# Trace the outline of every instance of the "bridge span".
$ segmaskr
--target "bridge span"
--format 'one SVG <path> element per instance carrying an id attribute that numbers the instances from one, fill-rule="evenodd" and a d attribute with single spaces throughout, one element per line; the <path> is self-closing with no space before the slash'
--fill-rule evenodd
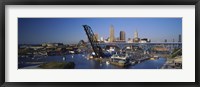
<path id="1" fill-rule="evenodd" d="M 175 48 L 182 48 L 182 43 L 180 42 L 156 42 L 142 43 L 124 43 L 114 42 L 112 43 L 99 43 L 99 46 L 104 49 L 107 47 L 118 47 L 119 49 L 123 49 L 127 47 L 139 47 L 143 49 L 144 50 L 148 50 L 152 48 L 153 47 L 159 46 L 165 48 L 170 49 L 168 50 L 173 50 Z"/>

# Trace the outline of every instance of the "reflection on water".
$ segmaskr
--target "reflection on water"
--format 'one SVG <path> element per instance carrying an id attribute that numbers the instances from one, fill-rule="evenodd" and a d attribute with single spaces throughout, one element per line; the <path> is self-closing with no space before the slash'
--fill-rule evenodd
<path id="1" fill-rule="evenodd" d="M 88 60 L 85 55 L 81 54 L 73 54 L 71 55 L 66 55 L 64 60 L 63 57 L 64 56 L 51 56 L 39 58 L 19 58 L 18 63 L 18 68 L 22 68 L 27 66 L 36 65 L 39 63 L 56 62 L 64 62 L 62 61 L 70 62 L 74 62 L 75 64 L 75 68 L 78 69 L 123 69 L 123 67 L 120 67 L 109 64 L 106 64 L 104 61 L 103 63 L 99 61 L 92 60 Z M 156 60 L 147 60 L 135 65 L 131 65 L 127 67 L 124 68 L 131 69 L 154 69 L 161 68 L 162 66 L 166 61 L 166 59 L 164 58 L 160 58 Z"/>

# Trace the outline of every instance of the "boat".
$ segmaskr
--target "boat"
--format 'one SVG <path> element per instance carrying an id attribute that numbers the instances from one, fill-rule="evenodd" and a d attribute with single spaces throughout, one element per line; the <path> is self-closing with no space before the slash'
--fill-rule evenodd
<path id="1" fill-rule="evenodd" d="M 150 60 L 154 60 L 156 59 L 152 57 L 151 59 L 150 57 Z"/>
<path id="2" fill-rule="evenodd" d="M 69 53 L 74 54 L 76 52 L 73 51 L 69 51 Z"/>
<path id="3" fill-rule="evenodd" d="M 155 55 L 154 58 L 158 58 L 160 57 Z"/>
<path id="4" fill-rule="evenodd" d="M 94 56 L 89 56 L 90 59 L 94 58 L 92 57 Z"/>
<path id="5" fill-rule="evenodd" d="M 133 65 L 137 62 L 134 61 L 132 61 L 131 64 Z"/>
<path id="6" fill-rule="evenodd" d="M 113 54 L 115 55 L 111 56 L 111 64 L 117 65 L 120 66 L 125 66 L 130 64 L 130 58 L 127 53 L 126 55 L 121 54 L 123 55 Z"/>
<path id="7" fill-rule="evenodd" d="M 67 60 L 66 59 L 65 55 L 64 57 L 63 55 L 63 61 Z"/>
<path id="8" fill-rule="evenodd" d="M 106 61 L 107 66 L 109 64 L 111 63 L 108 61 Z"/>

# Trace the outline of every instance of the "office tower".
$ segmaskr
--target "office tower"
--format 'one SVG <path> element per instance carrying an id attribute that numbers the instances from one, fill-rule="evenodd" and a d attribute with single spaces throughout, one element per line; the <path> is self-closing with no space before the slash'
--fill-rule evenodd
<path id="1" fill-rule="evenodd" d="M 138 38 L 138 34 L 137 29 L 134 33 L 134 38 Z"/>
<path id="2" fill-rule="evenodd" d="M 98 42 L 98 33 L 96 33 L 95 32 L 94 37 Z"/>
<path id="3" fill-rule="evenodd" d="M 124 31 L 120 31 L 120 40 L 126 41 L 124 40 L 126 40 L 125 37 L 125 32 Z"/>
<path id="4" fill-rule="evenodd" d="M 114 42 L 115 41 L 114 32 L 114 28 L 112 24 L 110 27 L 110 42 Z"/>
<path id="5" fill-rule="evenodd" d="M 138 34 L 137 29 L 134 33 L 134 42 L 139 42 Z"/>

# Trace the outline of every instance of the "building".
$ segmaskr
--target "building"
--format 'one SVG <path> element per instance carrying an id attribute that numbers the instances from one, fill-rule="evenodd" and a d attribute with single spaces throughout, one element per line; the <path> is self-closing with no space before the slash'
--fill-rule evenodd
<path id="1" fill-rule="evenodd" d="M 179 35 L 179 41 L 177 42 L 182 42 L 182 37 L 180 33 Z"/>
<path id="2" fill-rule="evenodd" d="M 103 42 L 104 41 L 104 37 L 101 37 L 100 40 L 101 41 Z"/>
<path id="3" fill-rule="evenodd" d="M 165 39 L 164 42 L 167 42 L 167 39 Z"/>
<path id="4" fill-rule="evenodd" d="M 146 43 L 150 42 L 150 39 L 146 38 L 141 39 L 139 42 L 142 43 Z"/>
<path id="5" fill-rule="evenodd" d="M 47 46 L 47 43 L 42 43 L 43 48 L 44 47 Z"/>
<path id="6" fill-rule="evenodd" d="M 134 33 L 134 37 L 133 42 L 139 42 L 140 38 L 139 40 L 137 29 Z"/>
<path id="7" fill-rule="evenodd" d="M 116 41 L 120 41 L 120 37 L 118 37 L 114 40 Z"/>
<path id="8" fill-rule="evenodd" d="M 41 49 L 45 48 L 41 45 L 32 45 L 29 47 L 35 50 Z"/>
<path id="9" fill-rule="evenodd" d="M 94 35 L 94 39 L 98 41 L 98 33 L 95 33 Z"/>
<path id="10" fill-rule="evenodd" d="M 61 43 L 53 43 L 55 47 L 56 46 L 63 46 L 65 44 Z"/>
<path id="11" fill-rule="evenodd" d="M 110 27 L 110 42 L 114 42 L 115 41 L 114 30 L 114 28 L 112 24 Z"/>
<path id="12" fill-rule="evenodd" d="M 134 33 L 134 38 L 138 38 L 138 34 L 137 29 Z"/>
<path id="13" fill-rule="evenodd" d="M 65 44 L 61 43 L 43 43 L 42 46 L 45 47 L 50 48 L 54 48 L 59 46 L 63 46 Z"/>
<path id="14" fill-rule="evenodd" d="M 133 40 L 130 38 L 128 38 L 128 43 L 133 43 Z"/>
<path id="15" fill-rule="evenodd" d="M 46 46 L 49 47 L 54 47 L 54 44 L 52 43 L 46 43 Z"/>
<path id="16" fill-rule="evenodd" d="M 125 41 L 126 40 L 125 36 L 125 32 L 124 31 L 120 31 L 120 39 L 121 41 Z"/>

